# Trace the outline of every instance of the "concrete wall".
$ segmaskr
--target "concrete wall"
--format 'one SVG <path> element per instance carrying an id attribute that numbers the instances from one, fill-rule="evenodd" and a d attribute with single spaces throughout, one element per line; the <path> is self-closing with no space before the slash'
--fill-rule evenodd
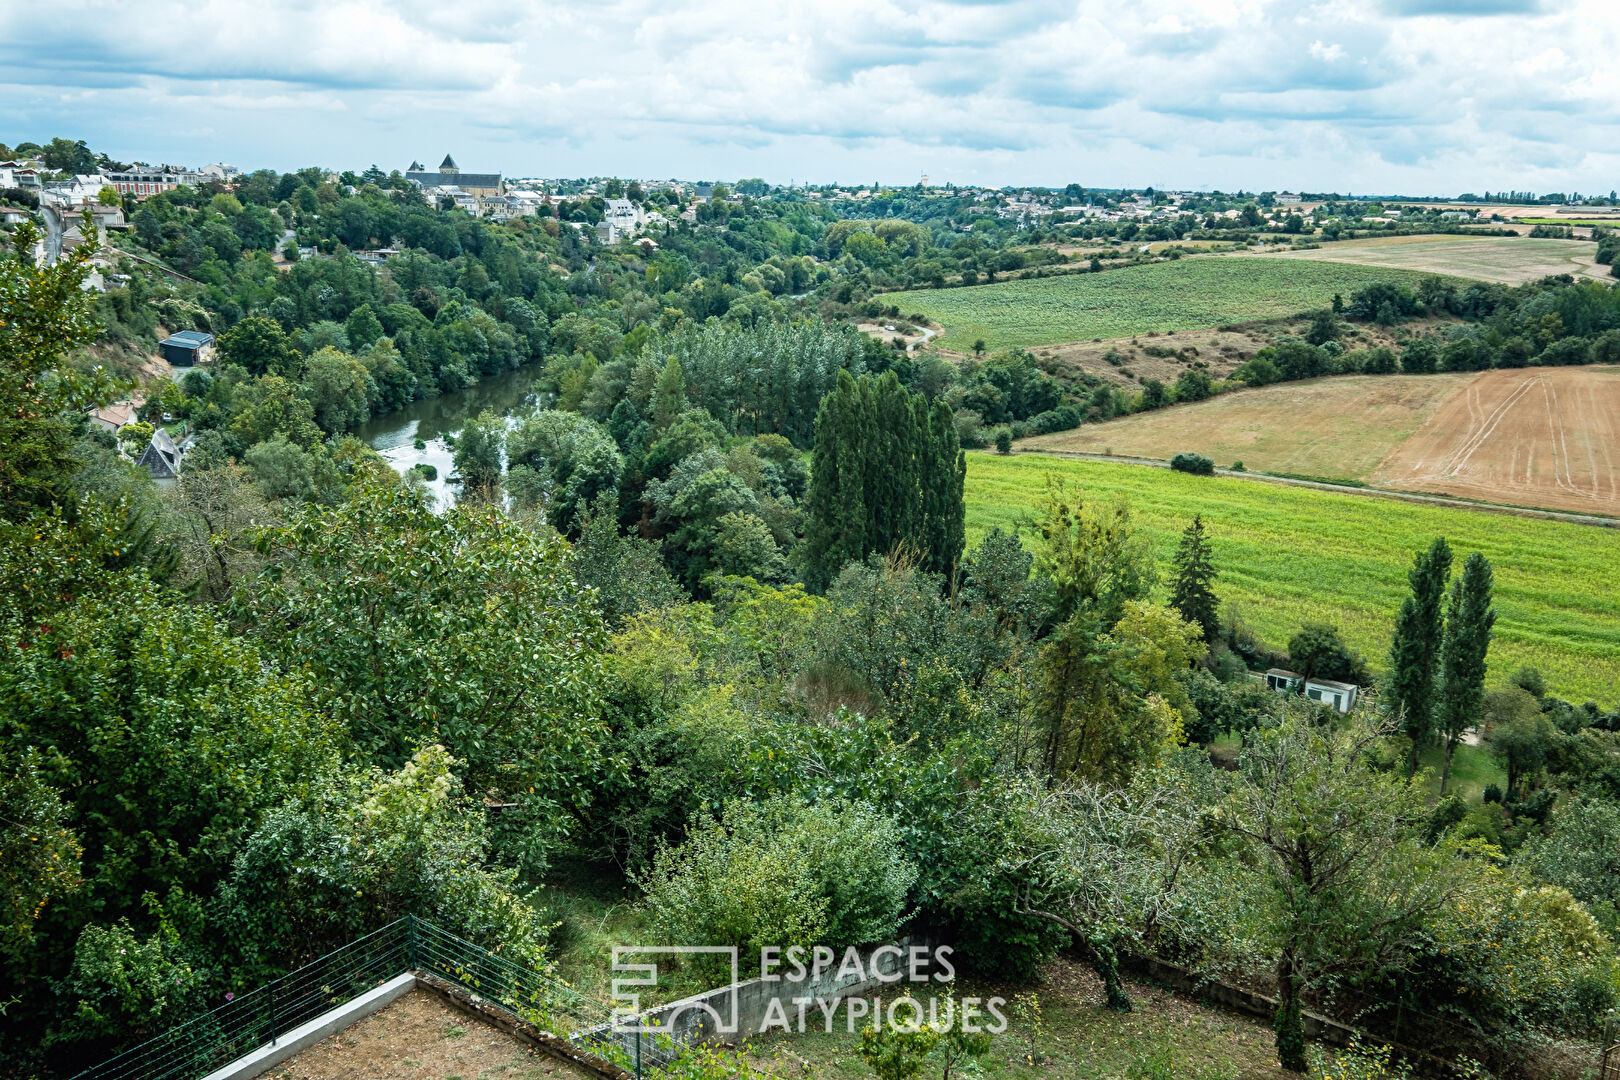
<path id="1" fill-rule="evenodd" d="M 678 1041 L 735 1042 L 760 1032 L 775 1003 L 796 1028 L 800 1006 L 793 999 L 813 998 L 821 1002 L 835 1002 L 847 997 L 880 995 L 887 999 L 903 996 L 910 983 L 910 965 L 914 955 L 927 958 L 917 971 L 928 976 L 937 971 L 932 962 L 934 942 L 915 935 L 887 945 L 857 951 L 865 978 L 857 978 L 852 971 L 840 977 L 839 968 L 845 957 L 845 950 L 835 950 L 833 963 L 812 980 L 811 961 L 807 956 L 803 978 L 790 980 L 791 965 L 784 963 L 777 969 L 778 979 L 758 978 L 719 988 L 647 1010 L 644 1015 L 647 1026 L 657 1026 Z M 825 1023 L 822 1011 L 814 1004 L 805 1007 L 806 1026 Z M 736 1009 L 736 1031 L 724 1031 L 732 1019 L 733 1001 Z M 918 996 L 926 995 L 927 986 L 918 986 Z M 945 984 L 929 983 L 942 989 Z"/>

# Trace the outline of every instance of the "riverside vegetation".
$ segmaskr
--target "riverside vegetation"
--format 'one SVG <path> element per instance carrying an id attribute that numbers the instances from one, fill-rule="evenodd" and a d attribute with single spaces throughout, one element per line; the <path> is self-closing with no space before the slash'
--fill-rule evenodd
<path id="1" fill-rule="evenodd" d="M 0 876 L 4 881 L 0 1057 L 16 1073 L 69 1074 L 408 912 L 539 968 L 570 931 L 537 889 L 581 873 L 627 888 L 661 938 L 681 944 L 852 945 L 925 925 L 948 937 L 976 976 L 1032 982 L 1060 948 L 1084 958 L 1119 1011 L 1135 1007 L 1120 961 L 1151 954 L 1279 994 L 1275 1050 L 1287 1070 L 1309 1068 L 1300 1010 L 1319 1007 L 1393 1038 L 1419 1024 L 1428 1047 L 1510 1069 L 1562 1039 L 1585 1039 L 1615 1000 L 1618 881 L 1604 854 L 1620 842 L 1620 716 L 1570 698 L 1569 677 L 1507 658 L 1514 568 L 1530 556 L 1450 531 L 1455 574 L 1430 556 L 1439 528 L 1413 518 L 1409 588 L 1384 589 L 1384 633 L 1358 626 L 1351 641 L 1314 615 L 1262 639 L 1231 599 L 1247 577 L 1226 522 L 1187 499 L 1179 521 L 1147 527 L 1143 502 L 1043 478 L 1026 526 L 973 529 L 971 472 L 950 395 L 979 393 L 1028 418 L 1079 407 L 1068 388 L 1018 355 L 960 372 L 869 345 L 826 321 L 643 324 L 642 343 L 545 354 L 554 407 L 469 423 L 454 446 L 464 498 L 442 512 L 353 438 L 321 372 L 344 370 L 363 389 L 370 360 L 298 336 L 254 308 L 293 298 L 300 277 L 276 278 L 223 337 L 220 375 L 185 392 L 209 441 L 163 491 L 85 425 L 114 384 L 80 349 L 97 342 L 85 247 L 52 267 L 0 261 L 0 768 Z M 1270 665 L 1371 684 L 1373 663 L 1394 674 L 1349 718 L 1264 690 L 1245 672 Z M 1476 726 L 1503 773 L 1480 794 L 1434 796 L 1411 766 Z M 1438 590 L 1440 649 L 1417 656 L 1395 632 L 1407 591 L 1428 620 Z M 481 318 L 466 305 L 421 338 L 424 355 Z M 1208 747 L 1236 743 L 1235 769 L 1215 769 Z"/>

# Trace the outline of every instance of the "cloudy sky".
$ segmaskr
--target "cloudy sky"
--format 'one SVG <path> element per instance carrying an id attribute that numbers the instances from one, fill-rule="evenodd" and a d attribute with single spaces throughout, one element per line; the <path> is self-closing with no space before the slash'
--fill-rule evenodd
<path id="1" fill-rule="evenodd" d="M 1004 3 L 937 0 L 600 0 L 584 3 L 522 3 L 511 0 L 206 0 L 115 2 L 0 3 L 0 143 L 69 135 L 121 159 L 264 167 L 404 168 L 414 157 L 435 166 L 448 150 L 465 169 L 545 176 L 602 175 L 902 183 L 1065 184 L 1436 193 L 1510 189 L 1605 192 L 1620 185 L 1620 4 L 1613 0 L 1182 0 L 1012 0 Z"/>

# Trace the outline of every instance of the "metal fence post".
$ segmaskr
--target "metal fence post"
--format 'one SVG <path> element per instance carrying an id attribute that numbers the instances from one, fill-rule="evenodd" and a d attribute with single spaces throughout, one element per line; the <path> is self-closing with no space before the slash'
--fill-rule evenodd
<path id="1" fill-rule="evenodd" d="M 641 1042 L 642 1034 L 639 1022 L 635 1032 L 635 1057 L 634 1061 L 635 1069 L 635 1075 L 638 1080 L 642 1080 L 642 1075 Z"/>
<path id="2" fill-rule="evenodd" d="M 406 931 L 405 946 L 406 966 L 408 970 L 415 969 L 419 966 L 417 962 L 417 921 L 415 915 L 406 915 Z"/>

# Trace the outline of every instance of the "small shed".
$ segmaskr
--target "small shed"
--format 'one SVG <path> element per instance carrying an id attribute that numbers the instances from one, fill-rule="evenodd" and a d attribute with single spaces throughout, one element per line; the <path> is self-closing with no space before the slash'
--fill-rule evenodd
<path id="1" fill-rule="evenodd" d="M 191 366 L 205 361 L 211 356 L 214 343 L 214 336 L 205 332 L 188 330 L 175 333 L 159 343 L 160 353 L 167 362 L 175 366 Z"/>
<path id="2" fill-rule="evenodd" d="M 137 461 L 137 465 L 147 470 L 154 479 L 172 479 L 178 476 L 182 453 L 167 432 L 159 427 L 154 433 L 150 442 Z"/>
<path id="3" fill-rule="evenodd" d="M 1310 700 L 1333 707 L 1339 713 L 1348 713 L 1355 703 L 1360 689 L 1354 684 L 1318 678 L 1313 678 L 1305 682 L 1305 696 Z"/>
<path id="4" fill-rule="evenodd" d="M 1304 680 L 1304 676 L 1298 673 L 1278 668 L 1268 669 L 1264 676 L 1268 688 L 1280 693 L 1289 693 L 1296 692 Z"/>

